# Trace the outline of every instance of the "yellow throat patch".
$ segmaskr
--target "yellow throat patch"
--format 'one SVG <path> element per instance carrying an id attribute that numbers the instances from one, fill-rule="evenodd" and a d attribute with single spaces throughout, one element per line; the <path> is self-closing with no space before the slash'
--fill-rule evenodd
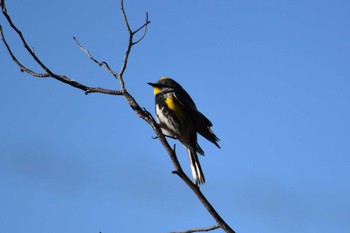
<path id="1" fill-rule="evenodd" d="M 161 89 L 160 91 L 160 88 L 156 87 L 154 87 L 153 91 L 154 89 L 154 95 L 158 95 L 156 94 L 160 93 Z"/>
<path id="2" fill-rule="evenodd" d="M 160 93 L 161 89 L 160 91 L 160 88 L 156 87 L 154 87 L 154 95 L 158 95 L 156 94 Z M 169 78 L 165 76 L 165 77 L 160 78 L 160 80 L 164 80 L 169 79 Z"/>

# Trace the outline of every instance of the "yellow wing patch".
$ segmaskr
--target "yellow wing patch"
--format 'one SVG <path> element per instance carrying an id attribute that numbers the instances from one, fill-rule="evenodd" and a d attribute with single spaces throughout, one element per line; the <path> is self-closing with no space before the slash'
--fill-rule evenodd
<path id="1" fill-rule="evenodd" d="M 174 102 L 172 97 L 171 96 L 166 98 L 165 102 L 169 109 L 171 109 L 178 117 L 183 116 L 183 113 L 180 106 L 178 106 L 178 104 Z"/>

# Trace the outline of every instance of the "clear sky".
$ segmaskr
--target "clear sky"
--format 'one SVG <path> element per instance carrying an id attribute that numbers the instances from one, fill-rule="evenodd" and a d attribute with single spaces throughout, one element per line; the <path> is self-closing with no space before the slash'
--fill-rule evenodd
<path id="1" fill-rule="evenodd" d="M 191 94 L 199 110 L 214 123 L 213 129 L 220 139 L 221 150 L 202 138 L 198 140 L 207 155 L 200 158 L 207 182 L 201 189 L 224 219 L 239 233 L 271 233 L 350 232 L 350 0 L 313 0 L 294 1 L 288 0 L 244 1 L 230 0 L 184 1 L 126 0 L 125 5 L 131 24 L 135 29 L 144 22 L 145 12 L 149 12 L 151 22 L 147 36 L 132 52 L 125 78 L 127 87 L 141 105 L 153 113 L 155 96 L 147 82 L 154 82 L 164 75 L 175 79 Z M 168 232 L 215 225 L 213 220 L 195 197 L 176 175 L 171 174 L 172 164 L 150 127 L 136 116 L 122 97 L 93 94 L 86 96 L 83 92 L 51 79 L 39 79 L 20 72 L 1 43 L 0 48 L 0 128 L 0 230 L 7 233 L 63 233 Z M 112 68 L 119 70 L 128 38 L 120 12 L 119 1 L 64 0 L 60 1 L 7 1 L 7 7 L 13 19 L 37 54 L 54 72 L 65 75 L 86 85 L 117 89 L 118 81 L 89 60 L 73 41 L 73 35 L 98 59 L 109 63 Z M 26 54 L 20 42 L 1 14 L 0 20 L 9 43 L 23 63 L 39 72 L 41 71 Z M 190 174 L 186 150 L 178 145 L 177 153 L 185 171 Z"/>

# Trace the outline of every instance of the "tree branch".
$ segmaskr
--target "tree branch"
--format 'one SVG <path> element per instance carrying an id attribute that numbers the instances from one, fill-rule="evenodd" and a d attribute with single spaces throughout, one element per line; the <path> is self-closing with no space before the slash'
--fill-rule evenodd
<path id="1" fill-rule="evenodd" d="M 140 107 L 140 106 L 131 94 L 126 89 L 123 76 L 127 67 L 129 57 L 133 46 L 137 44 L 143 40 L 147 33 L 147 28 L 150 22 L 148 18 L 148 13 L 146 13 L 146 19 L 144 25 L 133 31 L 128 21 L 124 6 L 123 0 L 120 0 L 121 11 L 129 36 L 128 45 L 125 52 L 123 62 L 119 72 L 113 71 L 106 62 L 101 62 L 94 58 L 89 51 L 82 46 L 75 37 L 73 38 L 79 47 L 89 58 L 91 60 L 119 80 L 120 86 L 120 90 L 112 90 L 96 87 L 89 87 L 73 80 L 64 75 L 58 75 L 49 69 L 30 48 L 25 39 L 22 33 L 15 25 L 8 14 L 5 5 L 4 0 L 0 0 L 0 4 L 4 15 L 11 27 L 17 34 L 22 42 L 26 50 L 29 54 L 44 71 L 44 73 L 37 73 L 23 65 L 15 56 L 5 38 L 5 37 L 0 24 L 1 37 L 4 44 L 12 59 L 22 72 L 25 72 L 35 77 L 44 78 L 52 78 L 84 91 L 86 94 L 93 93 L 98 93 L 114 95 L 123 95 L 125 98 L 128 104 L 135 112 L 138 117 L 146 121 L 151 126 L 159 140 L 168 154 L 175 168 L 173 173 L 178 175 L 193 192 L 211 215 L 217 223 L 217 225 L 209 228 L 198 228 L 186 231 L 184 232 L 192 232 L 209 231 L 220 228 L 226 232 L 235 233 L 225 221 L 221 217 L 206 198 L 200 190 L 183 171 L 176 155 L 175 148 L 171 148 L 167 140 L 163 134 L 159 126 L 151 114 L 145 109 Z M 143 30 L 143 33 L 138 40 L 134 40 L 134 35 Z"/>
<path id="2" fill-rule="evenodd" d="M 118 79 L 119 74 L 111 69 L 108 64 L 109 63 L 103 62 L 105 61 L 101 62 L 97 61 L 90 53 L 89 51 L 82 46 L 81 45 L 76 38 L 77 37 L 73 37 L 74 40 L 80 49 L 85 52 L 90 59 L 91 60 L 97 64 L 102 68 L 109 72 L 111 74 L 116 78 Z"/>
<path id="3" fill-rule="evenodd" d="M 4 44 L 12 59 L 15 63 L 20 68 L 21 72 L 25 72 L 30 74 L 31 75 L 35 77 L 46 78 L 46 77 L 50 77 L 50 75 L 46 73 L 39 73 L 35 72 L 32 70 L 21 64 L 16 57 L 12 52 L 5 38 L 2 28 L 1 24 L 0 26 L 0 32 L 2 40 Z"/>
<path id="4" fill-rule="evenodd" d="M 99 93 L 113 95 L 123 95 L 123 91 L 116 90 L 112 90 L 96 87 L 89 87 L 71 79 L 64 75 L 60 75 L 53 72 L 46 66 L 44 64 L 35 53 L 31 50 L 22 33 L 16 26 L 13 22 L 7 11 L 4 0 L 1 0 L 0 3 L 3 15 L 4 15 L 12 29 L 16 32 L 22 42 L 24 47 L 29 54 L 39 65 L 46 73 L 41 73 L 35 72 L 24 65 L 19 61 L 12 51 L 6 39 L 0 24 L 0 32 L 2 40 L 6 48 L 15 64 L 20 68 L 21 72 L 25 72 L 35 77 L 46 78 L 53 78 L 59 81 L 84 91 L 85 94 L 94 93 Z"/>
<path id="5" fill-rule="evenodd" d="M 195 228 L 179 232 L 169 232 L 172 233 L 186 233 L 201 232 L 206 232 L 214 230 L 220 228 L 220 226 L 219 225 L 215 225 L 210 227 L 204 228 Z"/>
<path id="6" fill-rule="evenodd" d="M 148 27 L 148 25 L 150 22 L 148 16 L 148 12 L 146 12 L 146 21 L 141 27 L 134 31 L 134 34 L 136 34 L 136 33 L 144 28 L 145 28 L 143 35 L 135 42 L 133 42 L 133 45 L 135 45 L 144 39 L 146 35 Z"/>

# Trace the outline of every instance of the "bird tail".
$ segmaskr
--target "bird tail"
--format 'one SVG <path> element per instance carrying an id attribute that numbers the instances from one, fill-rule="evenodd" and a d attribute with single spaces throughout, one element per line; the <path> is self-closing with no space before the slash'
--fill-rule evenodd
<path id="1" fill-rule="evenodd" d="M 187 150 L 189 158 L 192 174 L 194 181 L 194 182 L 197 186 L 199 184 L 203 185 L 205 182 L 205 180 L 203 172 L 200 165 L 198 157 L 194 148 L 192 147 L 187 147 Z"/>

